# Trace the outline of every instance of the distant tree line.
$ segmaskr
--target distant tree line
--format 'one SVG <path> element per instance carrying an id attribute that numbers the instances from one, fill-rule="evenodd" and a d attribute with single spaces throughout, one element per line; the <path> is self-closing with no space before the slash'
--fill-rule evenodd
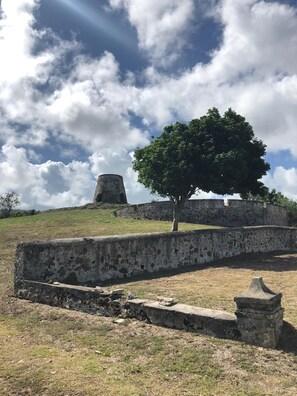
<path id="1" fill-rule="evenodd" d="M 0 196 L 0 218 L 19 217 L 24 216 L 28 216 L 33 215 L 38 213 L 40 212 L 33 209 L 27 210 L 15 209 L 16 207 L 20 205 L 20 195 L 13 191 L 12 192 L 8 192 L 1 195 Z"/>

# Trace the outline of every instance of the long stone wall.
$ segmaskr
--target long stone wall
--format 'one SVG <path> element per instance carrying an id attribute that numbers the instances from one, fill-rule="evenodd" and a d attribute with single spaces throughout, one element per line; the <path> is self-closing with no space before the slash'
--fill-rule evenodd
<path id="1" fill-rule="evenodd" d="M 228 200 L 225 205 L 224 200 L 212 199 L 214 200 L 191 200 L 187 201 L 181 215 L 181 221 L 199 224 L 203 224 L 218 225 L 228 227 L 255 226 L 258 225 L 275 225 L 284 226 L 288 225 L 288 215 L 286 209 L 278 205 L 268 204 L 256 201 L 236 200 Z M 127 217 L 141 219 L 164 220 L 172 221 L 172 211 L 173 207 L 171 201 L 163 201 L 129 206 L 124 208 L 118 209 L 116 213 L 117 217 Z"/>
<path id="2" fill-rule="evenodd" d="M 72 284 L 99 284 L 103 282 L 171 269 L 176 269 L 191 266 L 198 268 L 203 264 L 215 260 L 239 255 L 244 253 L 265 252 L 280 250 L 297 250 L 297 228 L 270 226 L 204 230 L 169 233 L 160 233 L 92 238 L 83 238 L 20 243 L 17 248 L 15 266 L 15 291 L 19 289 L 22 281 L 27 280 L 44 282 L 57 281 Z"/>

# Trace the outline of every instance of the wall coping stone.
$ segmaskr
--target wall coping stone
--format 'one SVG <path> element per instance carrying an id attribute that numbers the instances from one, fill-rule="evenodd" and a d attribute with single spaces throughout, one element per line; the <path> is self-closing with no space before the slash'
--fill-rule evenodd
<path id="1" fill-rule="evenodd" d="M 241 340 L 241 334 L 237 326 L 236 315 L 223 311 L 219 311 L 210 309 L 191 306 L 183 304 L 177 304 L 170 306 L 165 306 L 158 301 L 154 301 L 139 299 L 127 300 L 127 311 L 128 317 L 146 321 L 147 322 L 152 324 L 170 328 L 205 334 L 212 336 L 226 339 Z"/>
<path id="2" fill-rule="evenodd" d="M 212 319 L 216 319 L 224 321 L 232 321 L 236 320 L 236 315 L 225 311 L 199 307 L 192 306 L 185 304 L 177 303 L 171 306 L 166 306 L 158 301 L 154 301 L 142 299 L 133 299 L 128 301 L 129 306 L 133 306 L 133 305 L 146 307 L 160 309 L 158 310 L 169 312 L 182 313 L 188 315 L 193 315 L 201 317 L 207 317 Z"/>
<path id="3" fill-rule="evenodd" d="M 189 235 L 202 234 L 206 231 L 216 234 L 223 234 L 228 233 L 234 231 L 252 231 L 256 229 L 273 229 L 277 230 L 282 229 L 287 230 L 296 229 L 297 227 L 282 226 L 270 225 L 260 225 L 258 226 L 232 227 L 228 228 L 213 228 L 194 230 L 167 232 L 136 233 L 121 235 L 99 236 L 101 237 L 94 236 L 79 238 L 69 238 L 46 240 L 36 240 L 24 242 L 19 243 L 18 246 L 22 246 L 27 247 L 34 246 L 55 245 L 59 245 L 75 243 L 81 242 L 82 243 L 88 242 L 90 243 L 103 241 L 105 242 L 118 240 L 121 241 L 121 240 L 125 241 L 134 239 L 159 238 L 166 238 L 185 235 Z"/>
<path id="4" fill-rule="evenodd" d="M 225 199 L 227 200 L 221 199 L 188 199 L 185 203 L 190 202 L 190 203 L 194 202 L 211 203 L 209 202 L 218 203 L 223 203 L 223 206 L 228 206 L 234 202 L 235 204 L 239 202 L 247 202 L 250 204 L 260 204 L 264 206 L 269 205 L 283 208 L 284 206 L 281 205 L 277 203 L 266 202 L 257 200 L 253 200 L 233 199 Z M 166 204 L 171 203 L 173 207 L 173 205 L 172 201 L 168 200 L 159 200 L 161 201 L 147 202 L 135 204 L 128 204 L 127 208 L 128 207 L 140 207 L 150 205 Z"/>

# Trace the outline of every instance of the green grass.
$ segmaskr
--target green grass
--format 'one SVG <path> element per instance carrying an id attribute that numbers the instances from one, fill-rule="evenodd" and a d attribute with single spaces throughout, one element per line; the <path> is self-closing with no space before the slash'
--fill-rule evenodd
<path id="1" fill-rule="evenodd" d="M 275 350 L 267 350 L 230 341 L 153 326 L 142 322 L 126 320 L 124 324 L 116 324 L 112 318 L 103 318 L 19 300 L 12 298 L 13 261 L 17 243 L 28 240 L 168 231 L 171 225 L 167 222 L 132 220 L 112 217 L 112 209 L 96 210 L 79 210 L 41 213 L 34 216 L 0 220 L 0 394 L 4 396 L 34 395 L 39 396 L 91 396 L 99 394 L 105 396 L 128 396 L 225 395 L 237 396 L 246 395 L 297 395 L 297 360 L 295 355 Z M 296 258 L 279 256 L 254 260 L 242 258 L 238 261 L 228 261 L 234 267 L 213 268 L 162 278 L 127 283 L 119 286 L 139 296 L 154 298 L 159 295 L 177 298 L 181 302 L 234 311 L 233 296 L 244 290 L 253 275 L 262 275 L 269 286 L 277 291 L 283 291 L 287 317 L 293 324 L 297 325 Z M 198 225 L 182 224 L 180 229 L 198 229 Z M 267 261 L 274 261 L 275 271 L 267 268 Z"/>
<path id="2" fill-rule="evenodd" d="M 5 240 L 10 234 L 12 243 L 18 242 L 22 240 L 43 239 L 50 239 L 66 237 L 75 237 L 92 236 L 155 232 L 166 232 L 170 230 L 171 222 L 128 219 L 113 217 L 113 210 L 103 209 L 105 210 L 83 210 L 43 212 L 33 216 L 5 219 L 0 219 L 0 233 L 1 241 Z M 212 226 L 203 226 L 180 223 L 180 230 L 188 230 L 202 228 L 215 228 Z"/>

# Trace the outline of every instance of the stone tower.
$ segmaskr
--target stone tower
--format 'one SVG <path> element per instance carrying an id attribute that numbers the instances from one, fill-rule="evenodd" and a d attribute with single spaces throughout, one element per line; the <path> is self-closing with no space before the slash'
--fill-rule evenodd
<path id="1" fill-rule="evenodd" d="M 123 180 L 122 176 L 113 174 L 102 174 L 104 175 L 99 175 L 94 196 L 93 202 L 112 203 L 123 204 L 127 203 L 127 200 Z"/>

